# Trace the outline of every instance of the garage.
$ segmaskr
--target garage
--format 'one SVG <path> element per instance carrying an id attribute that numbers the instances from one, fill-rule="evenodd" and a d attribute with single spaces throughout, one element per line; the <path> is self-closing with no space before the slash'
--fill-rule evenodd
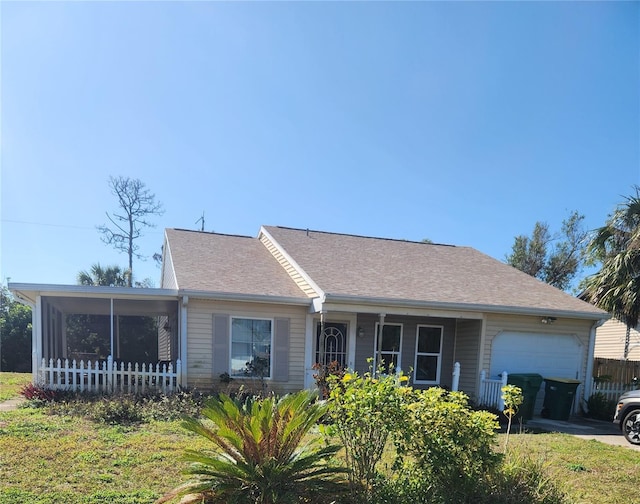
<path id="1" fill-rule="evenodd" d="M 556 377 L 583 380 L 581 365 L 584 359 L 585 348 L 581 341 L 574 335 L 509 332 L 502 332 L 495 337 L 492 343 L 490 375 L 495 378 L 504 371 L 508 373 L 537 373 L 545 377 Z M 539 414 L 542 408 L 542 402 L 544 398 L 544 383 L 543 383 L 534 408 L 535 414 Z"/>

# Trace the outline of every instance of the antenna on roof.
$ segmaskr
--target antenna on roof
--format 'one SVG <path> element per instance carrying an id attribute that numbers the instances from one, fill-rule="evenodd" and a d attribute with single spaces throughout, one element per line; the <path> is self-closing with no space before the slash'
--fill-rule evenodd
<path id="1" fill-rule="evenodd" d="M 204 231 L 204 226 L 205 222 L 204 215 L 204 210 L 202 214 L 202 216 L 194 223 L 202 222 L 201 227 L 201 231 Z"/>

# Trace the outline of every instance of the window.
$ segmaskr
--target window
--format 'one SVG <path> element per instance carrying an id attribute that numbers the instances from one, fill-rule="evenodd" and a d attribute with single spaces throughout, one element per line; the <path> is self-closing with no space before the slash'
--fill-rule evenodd
<path id="1" fill-rule="evenodd" d="M 262 319 L 232 318 L 231 329 L 231 368 L 230 375 L 235 376 L 257 376 L 271 378 L 272 321 Z"/>
<path id="2" fill-rule="evenodd" d="M 419 383 L 428 383 L 437 384 L 440 380 L 440 375 L 443 326 L 423 326 L 419 325 L 417 328 L 416 351 L 414 382 Z"/>
<path id="3" fill-rule="evenodd" d="M 398 370 L 400 361 L 402 333 L 402 324 L 392 324 L 386 323 L 383 325 L 382 336 L 380 336 L 379 324 L 376 324 L 376 334 L 379 336 L 376 338 L 375 365 L 376 372 L 379 366 L 384 372 L 388 372 L 390 365 L 393 365 L 394 372 Z"/>

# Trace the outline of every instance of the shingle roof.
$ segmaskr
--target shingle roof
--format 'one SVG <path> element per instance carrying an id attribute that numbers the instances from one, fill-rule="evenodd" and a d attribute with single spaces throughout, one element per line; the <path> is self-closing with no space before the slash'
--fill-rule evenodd
<path id="1" fill-rule="evenodd" d="M 279 227 L 263 227 L 315 282 L 327 295 L 350 296 L 443 303 L 462 304 L 591 313 L 597 318 L 606 313 L 594 306 L 519 271 L 472 248 L 357 236 Z"/>
<path id="2" fill-rule="evenodd" d="M 251 237 L 172 229 L 167 229 L 166 233 L 179 289 L 214 292 L 233 293 L 247 295 L 264 295 L 308 299 L 258 239 Z"/>

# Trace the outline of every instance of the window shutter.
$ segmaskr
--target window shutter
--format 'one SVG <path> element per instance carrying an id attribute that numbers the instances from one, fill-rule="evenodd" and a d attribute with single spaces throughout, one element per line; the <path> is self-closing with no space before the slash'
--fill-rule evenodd
<path id="1" fill-rule="evenodd" d="M 215 314 L 213 316 L 213 354 L 212 371 L 215 378 L 220 374 L 229 372 L 229 342 L 230 338 L 229 327 L 229 315 Z"/>
<path id="2" fill-rule="evenodd" d="M 278 381 L 285 382 L 289 380 L 289 353 L 290 331 L 290 319 L 286 318 L 276 318 L 274 322 L 275 323 L 274 336 L 273 365 L 273 380 Z"/>

